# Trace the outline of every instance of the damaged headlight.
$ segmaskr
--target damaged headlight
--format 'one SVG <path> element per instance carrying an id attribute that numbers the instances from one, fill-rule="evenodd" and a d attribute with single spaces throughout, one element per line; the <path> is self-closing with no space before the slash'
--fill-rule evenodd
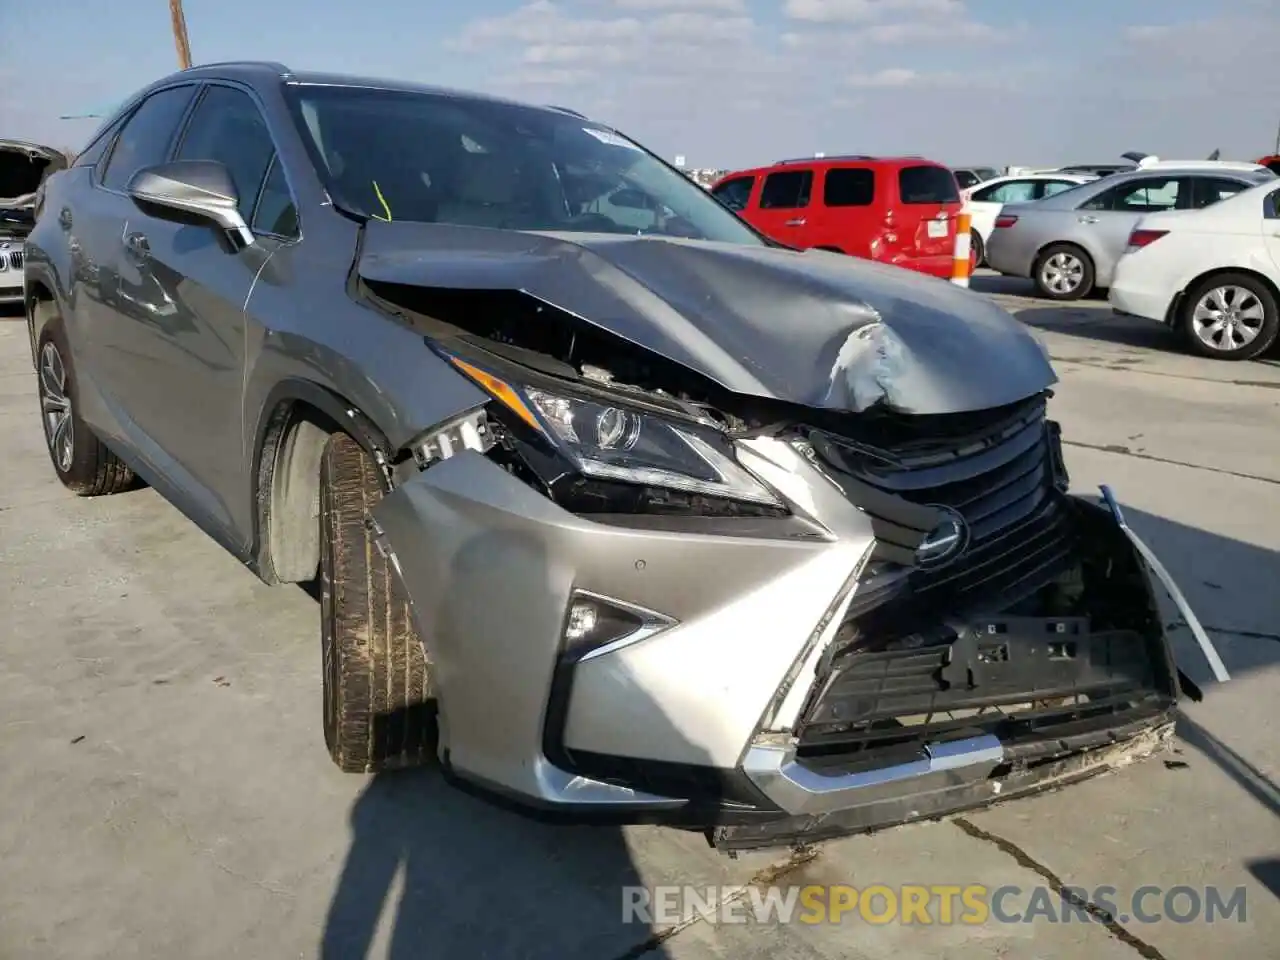
<path id="1" fill-rule="evenodd" d="M 455 366 L 472 378 L 524 424 L 533 428 L 584 477 L 775 507 L 784 505 L 777 495 L 736 462 L 723 435 L 712 425 L 669 418 L 625 404 L 621 399 L 571 395 L 564 391 L 511 383 L 455 357 L 449 357 Z"/>

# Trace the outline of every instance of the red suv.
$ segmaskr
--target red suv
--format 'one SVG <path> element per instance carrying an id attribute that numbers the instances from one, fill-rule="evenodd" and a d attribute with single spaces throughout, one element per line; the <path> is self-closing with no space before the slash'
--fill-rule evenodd
<path id="1" fill-rule="evenodd" d="M 773 166 L 730 173 L 718 180 L 711 193 L 767 236 L 794 247 L 826 249 L 900 266 L 940 277 L 951 276 L 957 216 L 962 206 L 954 174 L 945 166 L 917 157 L 844 156 L 781 161 Z"/>

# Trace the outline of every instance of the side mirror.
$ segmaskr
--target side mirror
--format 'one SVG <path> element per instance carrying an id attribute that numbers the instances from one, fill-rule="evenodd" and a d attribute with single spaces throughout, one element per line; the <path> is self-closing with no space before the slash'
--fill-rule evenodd
<path id="1" fill-rule="evenodd" d="M 194 160 L 180 160 L 139 169 L 128 183 L 127 191 L 136 202 L 156 207 L 160 210 L 208 221 L 238 236 L 245 245 L 254 243 L 252 232 L 238 210 L 238 194 L 226 166 L 216 161 Z"/>

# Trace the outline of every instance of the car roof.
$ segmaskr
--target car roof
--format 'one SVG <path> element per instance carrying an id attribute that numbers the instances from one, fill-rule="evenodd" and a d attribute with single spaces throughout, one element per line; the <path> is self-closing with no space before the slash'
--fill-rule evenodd
<path id="1" fill-rule="evenodd" d="M 362 88 L 426 94 L 476 102 L 500 103 L 587 119 L 582 113 L 563 107 L 536 104 L 480 93 L 389 78 L 316 71 L 294 71 L 282 63 L 270 61 L 226 61 L 195 66 L 166 76 L 129 98 L 128 103 L 132 103 L 152 88 L 168 84 L 181 78 L 238 80 L 247 83 L 276 81 L 291 85 L 303 85 Z"/>
<path id="2" fill-rule="evenodd" d="M 951 169 L 936 161 L 920 156 L 892 156 L 843 155 L 817 158 L 799 158 L 779 160 L 772 164 L 729 171 L 719 180 L 778 172 L 790 168 L 829 168 L 853 165 L 898 168 L 910 166 L 933 166 L 945 170 Z"/>

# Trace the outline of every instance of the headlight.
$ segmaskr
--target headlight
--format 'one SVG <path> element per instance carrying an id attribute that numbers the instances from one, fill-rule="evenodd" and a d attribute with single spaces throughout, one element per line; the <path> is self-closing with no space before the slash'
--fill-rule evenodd
<path id="1" fill-rule="evenodd" d="M 781 508 L 780 498 L 736 462 L 723 435 L 713 425 L 680 421 L 630 406 L 621 399 L 575 396 L 556 388 L 526 386 L 503 379 L 450 355 L 450 362 L 478 383 L 522 423 L 531 427 L 567 459 L 575 471 L 586 477 Z"/>

